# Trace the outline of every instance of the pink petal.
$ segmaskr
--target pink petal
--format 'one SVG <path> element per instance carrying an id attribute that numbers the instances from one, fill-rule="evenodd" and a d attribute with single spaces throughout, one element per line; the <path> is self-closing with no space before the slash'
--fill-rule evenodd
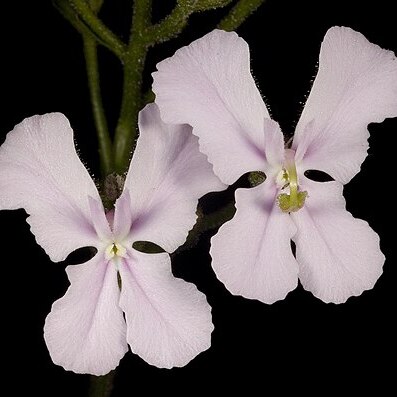
<path id="1" fill-rule="evenodd" d="M 198 291 L 194 285 L 174 277 L 171 272 L 171 264 L 168 254 L 145 254 L 131 250 L 129 258 L 120 264 L 120 272 L 122 280 L 122 286 L 120 306 L 125 313 L 127 324 L 127 339 L 132 351 L 152 365 L 163 368 L 180 367 L 185 365 L 197 355 L 210 347 L 213 327 L 211 319 L 211 308 L 207 302 L 205 295 Z"/>
<path id="2" fill-rule="evenodd" d="M 114 264 L 106 262 L 100 253 L 96 255 L 93 259 L 82 265 L 69 266 L 66 270 L 71 284 L 65 295 L 53 304 L 51 312 L 47 317 L 44 329 L 44 337 L 52 359 L 54 363 L 77 373 L 87 373 L 95 375 L 103 375 L 115 368 L 128 349 L 126 341 L 126 327 L 122 312 L 118 305 L 120 294 L 117 277 L 117 271 Z"/>
<path id="3" fill-rule="evenodd" d="M 321 47 L 318 73 L 297 127 L 292 148 L 297 148 L 297 160 L 302 162 L 303 171 L 307 169 L 318 169 L 326 172 L 341 183 L 347 183 L 358 171 L 367 154 L 369 133 L 366 126 L 372 122 L 382 122 L 385 118 L 397 116 L 397 60 L 392 52 L 384 50 L 368 41 L 363 35 L 348 28 L 334 27 L 327 32 Z"/>
<path id="4" fill-rule="evenodd" d="M 301 184 L 303 189 L 308 191 L 309 195 L 303 208 L 292 215 L 299 231 L 294 238 L 296 245 L 296 256 L 300 267 L 299 278 L 304 288 L 310 291 L 317 297 L 326 302 L 343 303 L 351 296 L 358 296 L 364 291 L 372 288 L 382 272 L 382 267 L 385 259 L 379 247 L 379 237 L 369 226 L 365 221 L 353 217 L 345 208 L 345 202 L 342 192 L 344 187 L 338 182 L 317 183 L 302 177 Z"/>
<path id="5" fill-rule="evenodd" d="M 262 170 L 265 171 L 268 178 L 276 176 L 281 170 L 284 162 L 285 148 L 284 137 L 280 127 L 278 123 L 271 119 L 264 119 L 264 151 L 265 155 L 266 163 Z M 233 161 L 232 157 L 229 161 Z"/>
<path id="6" fill-rule="evenodd" d="M 153 74 L 154 81 L 153 87 L 163 120 L 168 123 L 186 123 L 193 126 L 193 133 L 200 138 L 200 148 L 214 166 L 215 172 L 224 183 L 231 184 L 247 171 L 263 170 L 265 164 L 264 149 L 263 122 L 270 118 L 250 71 L 249 49 L 247 43 L 235 33 L 215 30 L 188 46 L 180 49 L 172 57 L 161 62 L 157 66 L 158 71 Z"/>
<path id="7" fill-rule="evenodd" d="M 99 199 L 95 199 L 90 196 L 89 195 L 88 199 L 91 215 L 91 222 L 98 236 L 102 240 L 108 240 L 112 238 L 112 234 L 109 222 L 107 217 L 105 213 L 104 207 L 102 201 Z"/>
<path id="8" fill-rule="evenodd" d="M 191 128 L 185 125 L 175 126 L 165 124 L 161 121 L 158 109 L 154 103 L 141 110 L 139 119 L 140 135 L 125 183 L 125 189 L 123 196 L 129 192 L 130 198 L 130 208 L 126 207 L 127 203 L 120 204 L 122 196 L 116 204 L 115 217 L 115 229 L 126 231 L 132 226 L 132 234 L 131 238 L 135 241 L 139 240 L 150 241 L 159 245 L 167 251 L 172 252 L 185 241 L 189 230 L 193 227 L 196 220 L 195 212 L 199 198 L 210 191 L 220 190 L 225 187 L 212 172 L 212 167 L 203 154 L 199 152 L 197 138 L 191 134 Z"/>
<path id="9" fill-rule="evenodd" d="M 127 237 L 130 236 L 133 222 L 134 222 L 134 215 L 131 208 L 131 196 L 128 189 L 126 187 L 120 197 L 116 200 L 114 212 L 114 218 L 113 227 L 114 235 L 118 237 L 121 241 Z M 146 165 L 149 166 L 150 163 Z"/>
<path id="10" fill-rule="evenodd" d="M 211 247 L 212 265 L 217 276 L 233 294 L 259 300 L 266 303 L 272 303 L 280 299 L 284 299 L 288 292 L 296 288 L 298 281 L 298 267 L 291 250 L 290 239 L 295 234 L 296 229 L 288 214 L 282 213 L 275 201 L 277 189 L 269 179 L 262 184 L 252 189 L 240 189 L 236 191 L 236 205 L 237 211 L 233 219 L 222 226 L 217 234 L 211 239 Z"/>
<path id="11" fill-rule="evenodd" d="M 91 217 L 88 196 L 92 196 L 95 200 L 100 200 L 96 187 L 90 176 L 78 157 L 73 143 L 73 132 L 68 121 L 62 114 L 53 113 L 40 116 L 34 116 L 25 120 L 14 128 L 7 136 L 6 140 L 0 149 L 0 209 L 11 209 L 24 208 L 30 216 L 27 220 L 38 242 L 46 251 L 53 261 L 64 260 L 69 253 L 82 246 L 96 246 L 98 241 L 97 235 L 90 221 Z"/>

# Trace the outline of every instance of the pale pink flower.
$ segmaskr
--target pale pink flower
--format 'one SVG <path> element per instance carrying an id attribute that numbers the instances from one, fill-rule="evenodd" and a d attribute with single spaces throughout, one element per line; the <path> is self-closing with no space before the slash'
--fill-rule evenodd
<path id="1" fill-rule="evenodd" d="M 387 117 L 397 116 L 397 61 L 393 53 L 370 43 L 363 35 L 348 28 L 334 27 L 327 32 L 321 47 L 318 73 L 297 126 L 291 147 L 285 145 L 279 125 L 271 119 L 250 72 L 249 51 L 247 43 L 236 34 L 216 30 L 176 52 L 174 56 L 159 63 L 155 72 L 153 87 L 163 120 L 168 123 L 189 123 L 199 138 L 200 149 L 214 166 L 214 171 L 224 183 L 231 184 L 247 171 L 264 171 L 268 178 L 263 184 L 251 189 L 236 190 L 236 213 L 233 219 L 222 226 L 212 241 L 211 252 L 215 273 L 232 293 L 269 303 L 282 299 L 297 286 L 298 277 L 304 288 L 326 302 L 340 303 L 372 287 L 381 274 L 384 258 L 380 250 L 378 236 L 364 221 L 354 218 L 345 208 L 345 201 L 342 194 L 343 187 L 358 171 L 367 154 L 369 136 L 367 126 L 371 122 L 381 122 Z M 305 177 L 304 172 L 311 169 L 321 170 L 331 175 L 335 181 L 324 183 L 315 182 Z M 296 259 L 293 254 L 290 245 L 291 238 L 296 244 Z"/>
<path id="2" fill-rule="evenodd" d="M 0 150 L 0 209 L 24 208 L 29 215 L 27 220 L 36 239 L 54 262 L 61 261 L 79 247 L 91 246 L 96 248 L 97 254 L 85 264 L 70 266 L 66 269 L 71 285 L 64 296 L 54 303 L 45 323 L 44 336 L 53 362 L 77 373 L 104 374 L 115 368 L 130 346 L 132 351 L 151 364 L 160 367 L 183 366 L 201 352 L 209 348 L 213 327 L 210 308 L 204 295 L 192 284 L 172 276 L 169 254 L 147 254 L 134 250 L 131 245 L 136 241 L 152 241 L 170 253 L 184 242 L 196 219 L 197 199 L 209 191 L 223 189 L 223 184 L 213 175 L 211 166 L 199 151 L 197 140 L 188 126 L 169 126 L 162 124 L 156 105 L 149 105 L 139 114 L 140 137 L 126 178 L 123 192 L 115 205 L 114 211 L 106 215 L 95 184 L 76 154 L 73 139 L 73 132 L 66 118 L 58 112 L 26 119 L 9 133 Z M 118 284 L 118 272 L 121 280 L 121 290 Z"/>

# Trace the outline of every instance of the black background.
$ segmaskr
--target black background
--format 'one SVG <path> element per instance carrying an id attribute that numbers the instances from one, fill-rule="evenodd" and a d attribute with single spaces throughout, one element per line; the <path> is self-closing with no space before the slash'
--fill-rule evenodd
<path id="1" fill-rule="evenodd" d="M 210 265 L 209 235 L 203 237 L 195 249 L 177 256 L 173 262 L 174 274 L 194 283 L 206 294 L 213 309 L 214 330 L 212 348 L 195 359 L 186 367 L 169 371 L 152 367 L 130 352 L 122 359 L 116 378 L 114 396 L 141 395 L 142 386 L 147 394 L 159 387 L 165 392 L 211 391 L 217 385 L 224 393 L 228 387 L 243 387 L 246 395 L 259 394 L 276 395 L 291 389 L 297 393 L 313 391 L 320 395 L 332 391 L 345 392 L 348 384 L 358 393 L 360 388 L 385 387 L 391 382 L 395 356 L 396 327 L 395 322 L 395 226 L 396 199 L 391 190 L 395 182 L 397 119 L 389 119 L 382 124 L 370 126 L 370 151 L 361 171 L 345 188 L 348 209 L 357 217 L 367 220 L 381 238 L 381 247 L 387 258 L 382 276 L 373 289 L 341 305 L 325 304 L 299 287 L 284 300 L 271 305 L 232 296 L 215 277 Z M 80 37 L 47 1 L 10 1 L 1 6 L 0 35 L 1 39 L 0 88 L 1 107 L 0 128 L 0 144 L 8 131 L 25 117 L 55 111 L 63 112 L 72 121 L 81 157 L 93 174 L 98 176 L 97 144 L 90 109 Z M 397 20 L 391 2 L 381 0 L 365 5 L 361 2 L 335 0 L 322 2 L 269 0 L 238 31 L 251 47 L 252 71 L 274 116 L 286 133 L 291 134 L 315 73 L 320 43 L 327 29 L 334 25 L 345 25 L 361 32 L 372 42 L 397 53 Z M 7 367 L 3 375 L 3 388 L 12 387 L 10 395 L 27 395 L 80 396 L 86 392 L 88 376 L 74 374 L 52 364 L 42 336 L 44 321 L 53 301 L 62 296 L 68 285 L 64 268 L 69 263 L 53 264 L 36 243 L 25 221 L 26 214 L 20 210 L 0 212 L 1 241 L 2 363 Z M 208 32 L 214 27 L 222 12 L 215 11 L 193 17 L 191 25 L 181 37 L 157 48 L 150 53 L 145 83 L 148 87 L 154 65 L 179 47 Z M 115 124 L 120 99 L 121 69 L 117 61 L 104 50 L 101 55 L 104 96 L 111 126 Z M 113 30 L 125 38 L 128 31 L 130 1 L 105 0 L 103 17 Z M 160 18 L 174 2 L 157 0 L 155 18 Z"/>

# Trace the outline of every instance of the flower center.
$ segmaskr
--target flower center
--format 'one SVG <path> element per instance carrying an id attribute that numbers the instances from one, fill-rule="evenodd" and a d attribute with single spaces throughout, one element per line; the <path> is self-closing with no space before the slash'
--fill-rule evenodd
<path id="1" fill-rule="evenodd" d="M 109 260 L 115 257 L 126 257 L 127 251 L 125 247 L 118 243 L 114 242 L 110 244 L 109 244 L 105 251 L 105 258 Z"/>
<path id="2" fill-rule="evenodd" d="M 278 178 L 286 188 L 289 188 L 289 193 L 280 193 L 277 197 L 277 201 L 280 208 L 283 212 L 296 212 L 304 206 L 307 195 L 307 191 L 299 191 L 298 178 L 294 158 L 295 152 L 290 149 L 285 149 L 285 160 L 283 169 L 280 174 Z"/>

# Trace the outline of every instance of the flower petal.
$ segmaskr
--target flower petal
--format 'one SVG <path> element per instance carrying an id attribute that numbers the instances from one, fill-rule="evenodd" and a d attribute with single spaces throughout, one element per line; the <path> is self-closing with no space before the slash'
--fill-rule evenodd
<path id="1" fill-rule="evenodd" d="M 98 241 L 97 235 L 90 221 L 91 215 L 88 196 L 100 201 L 98 193 L 94 183 L 78 157 L 73 143 L 73 132 L 68 121 L 62 114 L 52 113 L 41 116 L 34 116 L 25 120 L 14 128 L 7 136 L 6 140 L 0 149 L 0 209 L 11 209 L 24 208 L 30 216 L 27 220 L 38 243 L 42 246 L 53 261 L 64 260 L 69 253 L 83 246 L 96 246 Z"/>
<path id="2" fill-rule="evenodd" d="M 116 236 L 121 240 L 129 237 L 131 233 L 132 228 L 135 216 L 132 212 L 131 203 L 131 196 L 129 192 L 128 188 L 125 188 L 120 197 L 116 200 L 114 212 L 113 229 L 114 235 Z M 146 164 L 149 166 L 150 163 Z"/>
<path id="3" fill-rule="evenodd" d="M 122 285 L 120 304 L 125 313 L 127 324 L 127 339 L 132 351 L 152 365 L 163 368 L 181 367 L 185 365 L 198 354 L 210 347 L 213 327 L 211 319 L 211 308 L 207 302 L 205 295 L 198 291 L 195 285 L 174 277 L 171 272 L 171 265 L 169 255 L 165 253 L 157 254 L 145 254 L 131 250 L 128 259 L 123 260 L 120 266 Z"/>
<path id="4" fill-rule="evenodd" d="M 217 234 L 211 239 L 211 247 L 212 265 L 217 276 L 225 285 L 228 290 L 236 295 L 241 295 L 247 298 L 256 299 L 269 304 L 281 299 L 284 299 L 288 292 L 296 288 L 298 281 L 298 268 L 290 246 L 290 239 L 295 234 L 296 229 L 288 214 L 282 213 L 276 202 L 277 189 L 268 179 L 263 184 L 251 189 L 240 189 L 236 191 L 236 205 L 237 211 L 233 219 L 222 226 Z"/>
<path id="5" fill-rule="evenodd" d="M 52 309 L 46 320 L 44 330 L 44 337 L 52 359 L 54 363 L 77 373 L 87 373 L 95 375 L 103 375 L 115 368 L 128 349 L 126 341 L 126 326 L 122 312 L 118 305 L 120 294 L 117 277 L 117 269 L 113 263 L 105 261 L 104 257 L 99 253 L 91 260 L 85 264 L 70 266 L 66 269 L 71 285 L 64 296 L 53 304 Z"/>
<path id="6" fill-rule="evenodd" d="M 318 169 L 326 172 L 341 183 L 347 183 L 358 171 L 367 154 L 369 133 L 366 126 L 372 122 L 382 122 L 385 118 L 397 116 L 397 59 L 391 51 L 386 51 L 368 41 L 363 35 L 348 28 L 334 27 L 327 32 L 321 47 L 318 73 L 296 129 L 293 146 L 297 151 L 297 160 L 302 162 L 303 172 L 307 169 Z"/>
<path id="7" fill-rule="evenodd" d="M 364 291 L 372 288 L 382 272 L 382 267 L 385 259 L 379 247 L 379 237 L 369 226 L 365 221 L 353 217 L 345 208 L 345 201 L 342 194 L 343 186 L 338 182 L 332 182 L 320 183 L 311 181 L 303 177 L 301 181 L 302 189 L 307 190 L 309 195 L 303 208 L 292 215 L 299 230 L 294 238 L 296 245 L 296 257 L 300 268 L 299 277 L 303 287 L 325 302 L 343 303 L 351 296 L 358 296 Z"/>
<path id="8" fill-rule="evenodd" d="M 181 48 L 172 57 L 161 62 L 157 66 L 158 71 L 153 74 L 153 87 L 163 120 L 168 123 L 186 123 L 193 126 L 193 133 L 200 137 L 200 148 L 208 157 L 216 173 L 224 183 L 231 184 L 247 171 L 264 170 L 264 119 L 270 118 L 250 71 L 249 49 L 247 43 L 234 32 L 215 30 L 185 47 Z"/>
<path id="9" fill-rule="evenodd" d="M 112 238 L 112 233 L 108 218 L 107 218 L 103 204 L 100 199 L 95 199 L 88 195 L 88 199 L 90 210 L 91 218 L 91 222 L 98 236 L 102 240 L 108 240 Z"/>
<path id="10" fill-rule="evenodd" d="M 115 230 L 124 232 L 132 226 L 132 240 L 150 241 L 157 244 L 167 251 L 172 252 L 185 241 L 189 230 L 193 227 L 196 220 L 195 212 L 199 198 L 210 191 L 220 190 L 225 187 L 212 172 L 212 168 L 203 154 L 199 152 L 197 138 L 191 134 L 191 128 L 185 125 L 175 126 L 165 124 L 161 121 L 158 109 L 155 104 L 150 104 L 141 112 L 139 117 L 140 135 L 125 183 L 123 196 L 128 193 L 130 197 L 130 209 L 126 208 L 126 203 L 121 204 L 125 198 L 121 196 L 116 204 L 115 215 Z"/>

